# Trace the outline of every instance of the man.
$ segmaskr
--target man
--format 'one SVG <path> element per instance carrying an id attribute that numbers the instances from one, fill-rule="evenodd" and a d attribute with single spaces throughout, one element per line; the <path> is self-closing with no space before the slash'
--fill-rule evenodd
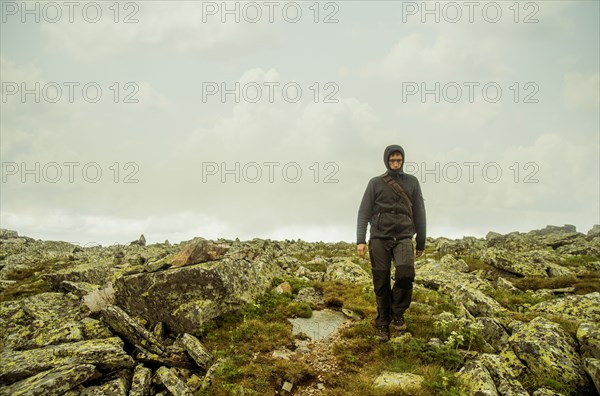
<path id="1" fill-rule="evenodd" d="M 415 273 L 414 266 L 414 258 L 422 255 L 425 247 L 426 233 L 426 218 L 423 198 L 418 180 L 415 176 L 402 172 L 405 156 L 403 148 L 398 145 L 389 145 L 384 152 L 384 160 L 387 172 L 370 180 L 365 191 L 359 208 L 357 226 L 357 252 L 360 257 L 364 257 L 367 248 L 366 241 L 367 222 L 370 224 L 369 252 L 378 312 L 375 322 L 377 339 L 384 342 L 389 340 L 389 327 L 391 323 L 396 330 L 405 330 L 406 326 L 403 315 L 410 305 L 412 298 L 412 291 Z M 390 285 L 392 259 L 395 268 L 394 285 Z M 416 252 L 414 252 L 412 238 L 416 232 Z"/>

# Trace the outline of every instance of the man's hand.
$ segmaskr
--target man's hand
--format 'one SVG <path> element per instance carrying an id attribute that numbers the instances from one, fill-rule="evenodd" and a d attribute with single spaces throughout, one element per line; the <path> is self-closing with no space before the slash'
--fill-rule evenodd
<path id="1" fill-rule="evenodd" d="M 424 252 L 424 250 L 416 250 L 415 257 L 417 257 L 417 258 L 422 256 Z"/>
<path id="2" fill-rule="evenodd" d="M 367 248 L 367 245 L 365 244 L 358 244 L 357 247 L 357 252 L 359 256 L 359 257 L 363 258 L 365 257 L 365 253 Z"/>

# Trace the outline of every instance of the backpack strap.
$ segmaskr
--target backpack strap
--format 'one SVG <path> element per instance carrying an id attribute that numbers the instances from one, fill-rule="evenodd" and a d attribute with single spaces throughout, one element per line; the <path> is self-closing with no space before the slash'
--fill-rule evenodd
<path id="1" fill-rule="evenodd" d="M 413 217 L 412 203 L 409 197 L 398 182 L 394 179 L 387 173 L 382 174 L 381 176 L 388 186 L 390 186 L 394 191 L 400 198 L 403 203 L 406 207 L 413 226 L 416 229 Z"/>

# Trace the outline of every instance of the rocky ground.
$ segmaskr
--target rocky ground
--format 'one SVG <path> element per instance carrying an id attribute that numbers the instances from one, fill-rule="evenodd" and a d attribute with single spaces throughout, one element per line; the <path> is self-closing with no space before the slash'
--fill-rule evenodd
<path id="1" fill-rule="evenodd" d="M 526 233 L 488 234 L 485 238 L 429 239 L 425 257 L 416 263 L 415 302 L 407 314 L 409 332 L 398 334 L 386 346 L 372 346 L 371 308 L 359 309 L 361 301 L 372 307 L 368 261 L 356 258 L 354 244 L 329 244 L 255 239 L 250 241 L 196 239 L 176 244 L 166 243 L 147 245 L 143 237 L 126 245 L 82 247 L 63 242 L 35 240 L 8 230 L 0 229 L 0 395 L 167 395 L 254 394 L 261 392 L 302 395 L 373 394 L 586 395 L 598 394 L 600 375 L 600 225 L 583 234 L 571 226 L 548 227 Z M 234 350 L 234 346 L 212 341 L 206 327 L 224 331 L 215 324 L 231 313 L 243 312 L 265 293 L 289 293 L 290 308 L 302 303 L 314 310 L 326 308 L 343 311 L 348 317 L 339 330 L 324 340 L 312 341 L 298 337 L 271 350 L 255 352 L 253 359 L 267 362 L 284 360 L 307 367 L 307 375 L 298 375 L 297 384 L 284 375 L 253 387 L 234 383 L 241 375 L 227 377 L 225 367 L 232 366 L 225 350 Z M 428 356 L 458 356 L 459 367 L 443 377 L 443 386 L 432 387 L 434 360 L 426 367 L 406 369 L 406 359 L 415 344 Z M 356 357 L 381 358 L 372 379 Z M 342 379 L 357 376 L 364 378 L 355 390 Z M 336 291 L 323 297 L 322 288 Z M 294 287 L 279 285 L 286 278 Z"/>

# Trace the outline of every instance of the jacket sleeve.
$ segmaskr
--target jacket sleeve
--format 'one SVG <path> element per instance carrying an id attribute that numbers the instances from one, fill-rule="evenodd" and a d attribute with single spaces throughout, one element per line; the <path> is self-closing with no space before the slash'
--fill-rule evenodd
<path id="1" fill-rule="evenodd" d="M 413 216 L 416 229 L 416 250 L 424 250 L 425 246 L 426 238 L 426 215 L 423 197 L 419 182 L 417 181 L 416 188 L 414 189 L 412 197 L 413 209 Z"/>
<path id="2" fill-rule="evenodd" d="M 363 196 L 359 209 L 358 213 L 357 226 L 357 244 L 362 244 L 366 243 L 366 237 L 367 225 L 372 216 L 374 199 L 374 192 L 373 183 L 371 179 L 368 184 Z"/>

